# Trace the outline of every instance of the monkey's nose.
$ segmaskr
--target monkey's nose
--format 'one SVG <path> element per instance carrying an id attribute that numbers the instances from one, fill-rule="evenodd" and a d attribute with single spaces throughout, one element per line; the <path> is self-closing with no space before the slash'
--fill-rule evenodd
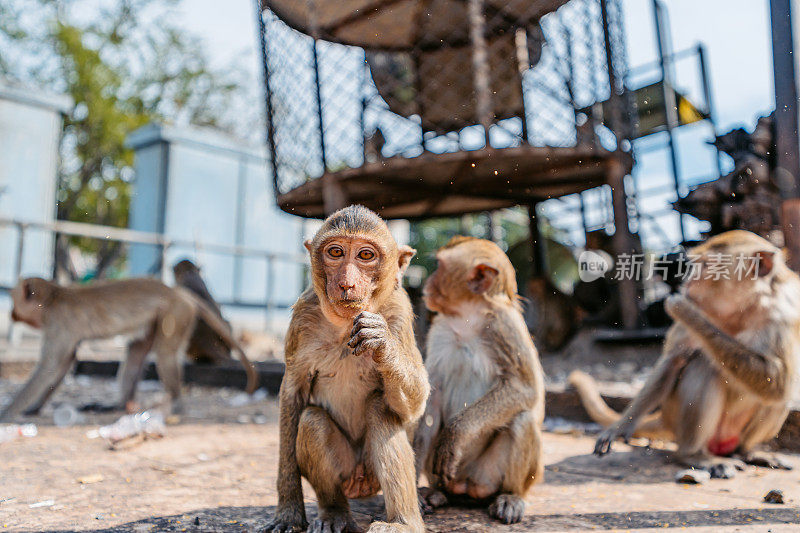
<path id="1" fill-rule="evenodd" d="M 346 282 L 340 282 L 339 285 L 341 290 L 346 291 L 348 291 L 354 288 L 354 283 Z"/>

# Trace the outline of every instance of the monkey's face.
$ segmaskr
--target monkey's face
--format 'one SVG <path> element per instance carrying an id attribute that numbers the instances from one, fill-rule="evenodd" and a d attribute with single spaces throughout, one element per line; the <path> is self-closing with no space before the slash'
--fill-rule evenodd
<path id="1" fill-rule="evenodd" d="M 767 241 L 747 232 L 729 232 L 715 237 L 692 250 L 691 254 L 697 257 L 695 261 L 696 270 L 683 284 L 681 291 L 704 310 L 710 317 L 726 323 L 738 323 L 736 317 L 743 317 L 755 306 L 759 305 L 764 297 L 768 297 L 772 294 L 774 277 L 786 269 L 780 250 Z"/>
<path id="2" fill-rule="evenodd" d="M 373 242 L 365 238 L 353 237 L 335 237 L 323 243 L 320 251 L 322 267 L 324 272 L 326 295 L 336 314 L 344 318 L 352 318 L 362 312 L 371 308 L 373 294 L 380 283 L 383 276 L 385 258 L 381 254 L 380 248 Z"/>
<path id="3" fill-rule="evenodd" d="M 11 292 L 13 304 L 11 315 L 12 321 L 25 323 L 35 328 L 41 328 L 43 325 L 44 301 L 46 290 L 46 285 L 38 283 L 36 279 L 27 279 L 21 281 Z"/>
<path id="4" fill-rule="evenodd" d="M 458 303 L 470 296 L 463 291 L 466 281 L 466 274 L 465 269 L 460 267 L 457 257 L 448 257 L 447 251 L 440 251 L 437 255 L 437 268 L 427 279 L 423 288 L 423 300 L 427 308 L 434 312 L 452 315 L 457 314 Z"/>
<path id="5" fill-rule="evenodd" d="M 513 267 L 505 254 L 492 242 L 480 239 L 457 237 L 437 253 L 437 269 L 427 280 L 423 289 L 423 298 L 427 307 L 432 311 L 450 315 L 457 315 L 459 307 L 466 304 L 484 301 L 494 298 L 510 298 L 513 302 L 516 298 L 516 286 Z"/>

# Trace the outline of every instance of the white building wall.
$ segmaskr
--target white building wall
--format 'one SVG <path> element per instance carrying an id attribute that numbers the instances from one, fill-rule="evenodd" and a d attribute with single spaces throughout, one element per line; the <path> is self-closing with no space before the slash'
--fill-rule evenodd
<path id="1" fill-rule="evenodd" d="M 220 301 L 259 304 L 266 300 L 268 288 L 276 308 L 271 317 L 277 320 L 286 316 L 285 306 L 294 302 L 304 285 L 302 266 L 294 262 L 276 261 L 272 268 L 273 278 L 268 282 L 267 262 L 263 258 L 226 256 L 203 248 L 204 244 L 236 245 L 286 254 L 302 255 L 302 219 L 283 213 L 275 204 L 268 164 L 263 151 L 246 148 L 240 142 L 212 130 L 148 125 L 130 135 L 129 143 L 136 151 L 135 167 L 136 176 L 132 198 L 130 228 L 139 230 L 163 232 L 167 238 L 191 241 L 191 245 L 170 247 L 166 253 L 168 270 L 177 261 L 187 258 L 197 263 L 212 294 Z M 160 252 L 155 246 L 131 247 L 130 260 L 131 275 L 149 275 L 158 264 Z M 229 308 L 228 315 L 237 312 L 236 308 Z M 240 307 L 238 315 L 247 314 Z M 166 278 L 171 281 L 171 269 Z M 265 312 L 258 310 L 259 317 Z"/>
<path id="2" fill-rule="evenodd" d="M 56 212 L 56 191 L 60 141 L 62 126 L 62 114 L 69 109 L 71 99 L 61 96 L 55 96 L 0 83 L 0 217 L 33 222 L 53 222 Z M 38 275 L 48 277 L 52 274 L 53 237 L 45 232 L 30 230 L 26 236 L 21 275 L 26 276 Z M 8 287 L 16 283 L 16 274 L 18 231 L 13 227 L 0 225 L 0 286 Z"/>

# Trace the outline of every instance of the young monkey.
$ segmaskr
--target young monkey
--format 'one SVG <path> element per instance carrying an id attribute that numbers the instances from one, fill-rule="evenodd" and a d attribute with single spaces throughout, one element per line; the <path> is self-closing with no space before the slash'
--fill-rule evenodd
<path id="1" fill-rule="evenodd" d="M 418 473 L 425 472 L 430 484 L 429 489 L 420 489 L 421 505 L 439 506 L 446 502 L 446 495 L 463 495 L 480 500 L 490 498 L 489 514 L 505 523 L 519 522 L 524 514 L 524 495 L 533 483 L 541 481 L 543 474 L 541 427 L 544 416 L 544 392 L 543 371 L 519 306 L 514 270 L 508 258 L 499 247 L 490 241 L 467 237 L 455 237 L 437 253 L 438 267 L 425 284 L 423 295 L 428 308 L 437 313 L 428 334 L 426 364 L 430 376 L 432 392 L 415 437 Z"/>
<path id="2" fill-rule="evenodd" d="M 786 266 L 781 251 L 766 240 L 750 232 L 735 230 L 718 235 L 690 251 L 690 256 L 697 258 L 698 269 L 682 284 L 680 294 L 668 298 L 666 309 L 675 322 L 668 332 L 663 353 L 643 388 L 620 417 L 601 434 L 597 441 L 595 454 L 608 454 L 612 443 L 618 436 L 627 440 L 642 424 L 648 414 L 658 409 L 661 423 L 674 437 L 678 445 L 677 459 L 687 466 L 708 470 L 713 477 L 730 478 L 746 463 L 777 468 L 792 468 L 776 455 L 756 452 L 754 448 L 777 434 L 788 414 L 800 346 L 800 278 Z M 582 373 L 574 373 L 570 380 L 578 385 L 582 399 L 591 401 L 593 382 Z"/>
<path id="3" fill-rule="evenodd" d="M 415 488 L 414 461 L 409 434 L 424 409 L 429 390 L 427 376 L 412 331 L 413 316 L 409 299 L 400 282 L 415 250 L 396 243 L 383 219 L 363 206 L 351 206 L 331 214 L 311 241 L 305 243 L 310 255 L 312 283 L 294 305 L 285 346 L 286 370 L 280 390 L 280 446 L 277 510 L 266 531 L 305 531 L 307 524 L 300 476 L 308 479 L 318 498 L 319 516 L 307 529 L 312 533 L 358 531 L 349 509 L 348 499 L 371 496 L 383 490 L 388 522 L 375 522 L 369 527 L 371 532 L 420 532 L 424 530 Z"/>

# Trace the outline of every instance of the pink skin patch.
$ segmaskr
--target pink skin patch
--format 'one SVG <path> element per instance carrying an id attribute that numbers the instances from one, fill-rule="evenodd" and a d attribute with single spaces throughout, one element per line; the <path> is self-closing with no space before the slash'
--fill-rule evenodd
<path id="1" fill-rule="evenodd" d="M 730 456 L 737 448 L 740 440 L 738 434 L 723 440 L 715 438 L 708 442 L 708 451 L 714 455 L 719 456 Z"/>

